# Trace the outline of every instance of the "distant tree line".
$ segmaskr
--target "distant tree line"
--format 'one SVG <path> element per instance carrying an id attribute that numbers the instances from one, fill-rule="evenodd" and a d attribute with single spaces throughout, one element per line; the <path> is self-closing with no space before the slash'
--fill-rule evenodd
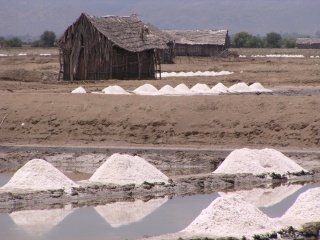
<path id="1" fill-rule="evenodd" d="M 0 46 L 3 47 L 21 47 L 24 45 L 29 45 L 32 47 L 55 47 L 56 35 L 54 32 L 50 31 L 45 31 L 40 37 L 40 39 L 32 42 L 23 42 L 19 37 L 7 38 L 9 39 L 0 36 Z"/>
<path id="2" fill-rule="evenodd" d="M 235 34 L 231 41 L 231 46 L 237 48 L 295 48 L 296 46 L 296 39 L 294 38 L 288 38 L 282 37 L 279 33 L 273 32 L 267 33 L 265 37 L 254 36 L 246 32 L 240 32 L 236 34 Z"/>

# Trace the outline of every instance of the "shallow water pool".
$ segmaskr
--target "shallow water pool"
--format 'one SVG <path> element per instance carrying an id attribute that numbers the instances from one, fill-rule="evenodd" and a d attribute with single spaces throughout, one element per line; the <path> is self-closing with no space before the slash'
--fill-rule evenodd
<path id="1" fill-rule="evenodd" d="M 136 239 L 146 236 L 158 235 L 180 231 L 189 225 L 200 213 L 205 208 L 214 200 L 219 197 L 231 193 L 225 192 L 220 192 L 211 194 L 169 198 L 155 199 L 145 202 L 138 200 L 134 202 L 120 202 L 107 204 L 94 207 L 87 207 L 72 209 L 71 206 L 67 206 L 63 209 L 19 211 L 8 214 L 0 214 L 0 239 L 14 240 L 19 239 L 29 240 L 42 239 L 78 240 L 91 239 L 95 240 L 100 239 L 112 239 L 116 240 L 131 239 Z M 280 186 L 268 189 L 257 188 L 249 191 L 238 191 L 237 193 L 241 195 L 249 202 L 256 206 L 270 217 L 279 217 L 283 215 L 288 208 L 290 208 L 299 195 L 309 189 L 318 186 L 314 184 L 302 185 L 297 185 Z M 11 174 L 0 174 L 0 186 L 6 183 L 10 178 Z M 74 180 L 80 180 L 86 177 L 74 176 Z"/>

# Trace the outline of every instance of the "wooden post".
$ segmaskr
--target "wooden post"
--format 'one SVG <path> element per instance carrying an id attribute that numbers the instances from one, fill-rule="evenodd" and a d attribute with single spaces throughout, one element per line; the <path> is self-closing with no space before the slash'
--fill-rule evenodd
<path id="1" fill-rule="evenodd" d="M 138 62 L 138 79 L 141 79 L 141 69 L 140 56 L 139 52 L 137 52 Z"/>

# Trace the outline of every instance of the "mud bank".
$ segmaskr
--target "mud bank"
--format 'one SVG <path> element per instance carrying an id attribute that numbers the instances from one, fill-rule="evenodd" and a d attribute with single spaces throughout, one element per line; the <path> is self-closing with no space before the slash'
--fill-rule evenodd
<path id="1" fill-rule="evenodd" d="M 257 187 L 262 187 L 278 186 L 282 184 L 298 184 L 310 182 L 315 182 L 320 180 L 320 174 L 311 174 L 300 176 L 295 176 L 291 175 L 289 179 L 285 177 L 280 178 L 267 176 L 255 176 L 251 174 L 239 174 L 235 175 L 221 174 L 202 174 L 204 175 L 183 176 L 171 179 L 169 184 L 159 183 L 151 183 L 145 182 L 138 186 L 133 184 L 121 185 L 91 183 L 87 181 L 79 181 L 80 187 L 73 189 L 71 194 L 67 194 L 62 190 L 34 191 L 22 191 L 0 192 L 0 213 L 6 213 L 21 210 L 60 208 L 67 204 L 71 204 L 75 207 L 98 205 L 120 201 L 133 201 L 136 199 L 142 199 L 146 201 L 154 198 L 191 195 L 198 194 L 207 194 L 225 190 L 232 191 L 250 189 Z"/>

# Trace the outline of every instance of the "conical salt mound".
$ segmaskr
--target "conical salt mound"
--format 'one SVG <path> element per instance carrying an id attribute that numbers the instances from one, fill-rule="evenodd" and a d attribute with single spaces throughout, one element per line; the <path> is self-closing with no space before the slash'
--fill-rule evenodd
<path id="1" fill-rule="evenodd" d="M 68 178 L 65 175 L 52 165 L 44 160 L 40 159 L 33 159 L 27 163 L 15 173 L 8 183 L 0 189 L 6 190 L 5 191 L 17 189 L 30 190 L 38 191 L 45 190 L 52 190 L 63 189 L 70 194 L 72 187 L 78 187 L 78 185 Z"/>
<path id="2" fill-rule="evenodd" d="M 121 95 L 121 94 L 128 95 L 130 94 L 121 87 L 117 85 L 113 85 L 115 86 L 109 86 L 103 89 L 102 92 L 106 94 L 110 94 Z"/>
<path id="3" fill-rule="evenodd" d="M 250 92 L 252 91 L 249 86 L 245 83 L 244 82 L 240 82 L 240 83 L 235 84 L 228 88 L 228 91 L 232 93 L 236 93 L 239 92 L 237 93 L 246 92 Z"/>
<path id="4" fill-rule="evenodd" d="M 77 88 L 72 91 L 71 93 L 86 93 L 86 90 L 82 87 L 81 86 Z"/>
<path id="5" fill-rule="evenodd" d="M 281 223 L 286 226 L 292 226 L 297 228 L 301 228 L 304 223 L 313 222 L 320 222 L 320 187 L 317 188 L 310 189 L 305 192 L 299 195 L 299 196 L 295 202 L 280 219 Z"/>
<path id="6" fill-rule="evenodd" d="M 273 149 L 268 149 L 268 148 L 260 150 L 243 148 L 232 151 L 222 163 L 214 172 L 215 173 L 235 174 L 240 173 L 248 173 L 257 174 L 270 173 L 285 174 L 288 172 L 296 172 L 307 171 L 300 166 L 292 160 L 280 152 Z"/>
<path id="7" fill-rule="evenodd" d="M 116 153 L 109 157 L 96 171 L 89 180 L 93 182 L 110 183 L 122 185 L 129 184 L 135 184 L 140 185 L 145 181 L 150 183 L 157 182 L 163 182 L 168 183 L 168 177 L 144 159 L 137 156 L 132 156 L 124 154 L 120 154 Z"/>
<path id="8" fill-rule="evenodd" d="M 137 88 L 133 91 L 135 94 L 142 95 L 159 95 L 159 92 L 157 88 L 156 88 L 151 84 L 145 84 Z"/>
<path id="9" fill-rule="evenodd" d="M 136 200 L 132 202 L 119 202 L 103 205 L 105 206 L 98 206 L 94 208 L 105 221 L 109 223 L 113 227 L 115 228 L 131 224 L 137 222 L 141 220 L 150 214 L 157 209 L 166 202 L 167 202 L 168 198 L 164 198 L 152 199 L 147 202 L 140 200 Z"/>
<path id="10" fill-rule="evenodd" d="M 201 213 L 188 227 L 181 231 L 181 233 L 186 233 L 191 236 L 221 237 L 240 237 L 244 236 L 249 237 L 253 234 L 261 234 L 270 233 L 281 228 L 278 224 L 254 206 L 246 202 L 243 198 L 236 194 L 230 195 L 231 196 L 217 198 L 205 209 Z"/>
<path id="11" fill-rule="evenodd" d="M 218 83 L 213 87 L 212 86 L 211 91 L 221 93 L 226 93 L 228 92 L 228 88 L 223 84 L 222 83 Z"/>

